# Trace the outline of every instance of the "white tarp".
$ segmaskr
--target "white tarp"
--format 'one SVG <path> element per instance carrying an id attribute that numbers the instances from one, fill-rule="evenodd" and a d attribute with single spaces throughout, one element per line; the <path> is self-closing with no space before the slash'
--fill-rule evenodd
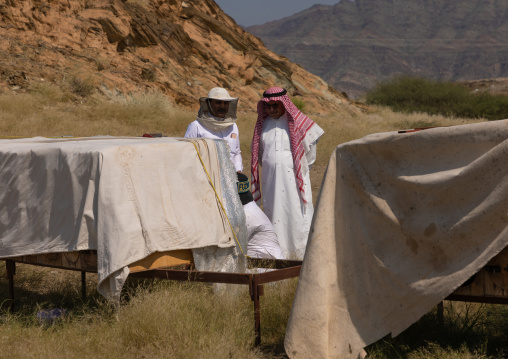
<path id="1" fill-rule="evenodd" d="M 39 138 L 0 141 L 0 258 L 46 253 L 96 249 L 98 257 L 99 292 L 107 297 L 117 298 L 128 273 L 128 265 L 157 251 L 200 248 L 211 246 L 218 248 L 235 247 L 232 231 L 199 159 L 193 143 L 197 145 L 220 198 L 222 198 L 219 161 L 214 140 L 198 139 L 101 137 L 62 139 Z"/>
<path id="2" fill-rule="evenodd" d="M 390 333 L 396 336 L 430 310 L 482 267 L 508 244 L 508 120 L 432 129 L 409 133 L 395 132 L 376 134 L 338 146 L 332 155 L 321 187 L 298 286 L 286 332 L 285 349 L 290 358 L 356 358 L 363 348 Z"/>

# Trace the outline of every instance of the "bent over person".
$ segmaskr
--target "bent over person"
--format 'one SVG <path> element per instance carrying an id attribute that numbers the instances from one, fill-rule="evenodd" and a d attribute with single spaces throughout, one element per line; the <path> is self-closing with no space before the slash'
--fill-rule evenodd
<path id="1" fill-rule="evenodd" d="M 251 177 L 252 194 L 256 202 L 263 198 L 263 210 L 272 223 L 278 238 L 279 243 L 286 258 L 303 259 L 313 212 L 312 196 L 309 171 L 316 158 L 316 147 L 318 139 L 323 135 L 324 131 L 309 118 L 296 108 L 287 95 L 287 91 L 280 87 L 273 87 L 263 93 L 263 98 L 257 103 L 257 112 L 258 116 L 252 142 Z M 263 168 L 260 182 L 259 175 L 259 165 Z"/>
<path id="2" fill-rule="evenodd" d="M 200 104 L 197 119 L 189 124 L 184 137 L 189 138 L 203 138 L 222 139 L 227 141 L 230 149 L 230 158 L 237 172 L 241 172 L 243 168 L 239 139 L 239 131 L 235 122 L 237 121 L 237 110 L 238 98 L 231 97 L 226 89 L 217 87 L 210 90 L 207 97 L 203 97 L 199 99 Z"/>
<path id="3" fill-rule="evenodd" d="M 249 180 L 247 176 L 239 172 L 237 175 L 238 180 L 237 184 L 239 196 L 243 206 L 246 218 L 246 223 L 248 238 L 248 247 L 247 256 L 254 258 L 277 259 L 285 259 L 278 242 L 277 237 L 272 224 L 268 218 L 253 200 L 253 197 L 250 191 Z"/>

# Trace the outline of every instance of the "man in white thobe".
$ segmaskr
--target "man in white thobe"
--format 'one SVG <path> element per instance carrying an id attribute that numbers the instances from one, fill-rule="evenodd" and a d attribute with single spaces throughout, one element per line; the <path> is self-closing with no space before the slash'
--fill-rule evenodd
<path id="1" fill-rule="evenodd" d="M 246 218 L 246 223 L 248 238 L 248 247 L 247 256 L 254 258 L 277 259 L 285 259 L 278 242 L 277 236 L 271 222 L 263 212 L 253 200 L 253 197 L 250 191 L 248 177 L 242 173 L 238 173 L 238 193 L 243 206 Z"/>
<path id="2" fill-rule="evenodd" d="M 230 158 L 237 172 L 243 171 L 243 166 L 239 141 L 239 131 L 236 123 L 238 98 L 231 97 L 226 89 L 217 87 L 210 90 L 207 97 L 200 98 L 200 107 L 197 119 L 188 125 L 184 138 L 203 138 L 222 139 L 226 141 L 230 149 Z"/>
<path id="3" fill-rule="evenodd" d="M 277 87 L 266 90 L 257 106 L 258 118 L 254 132 L 252 147 L 251 171 L 252 177 L 252 192 L 255 200 L 259 201 L 262 197 L 264 211 L 272 223 L 277 234 L 278 240 L 284 254 L 288 258 L 303 259 L 313 213 L 312 196 L 309 171 L 316 158 L 316 148 L 317 142 L 324 132 L 320 127 L 296 108 L 289 98 L 285 89 Z M 259 164 L 262 168 L 261 189 L 259 185 Z"/>

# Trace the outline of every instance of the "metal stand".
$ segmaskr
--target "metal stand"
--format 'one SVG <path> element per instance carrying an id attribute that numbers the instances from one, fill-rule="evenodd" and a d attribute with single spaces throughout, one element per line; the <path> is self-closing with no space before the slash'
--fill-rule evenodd
<path id="1" fill-rule="evenodd" d="M 81 271 L 81 283 L 82 289 L 81 287 L 82 300 L 85 301 L 87 296 L 86 289 L 86 273 L 85 271 Z"/>
<path id="2" fill-rule="evenodd" d="M 15 262 L 10 260 L 6 260 L 6 268 L 7 276 L 9 284 L 9 292 L 10 302 L 9 309 L 12 313 L 14 310 L 14 277 L 16 268 L 15 266 Z"/>
<path id="3" fill-rule="evenodd" d="M 441 328 L 444 324 L 444 305 L 442 300 L 437 306 L 437 318 L 438 324 Z"/>
<path id="4" fill-rule="evenodd" d="M 458 301 L 478 303 L 495 304 L 508 304 L 508 297 L 481 296 L 452 294 L 448 296 L 445 300 L 454 301 Z"/>
<path id="5" fill-rule="evenodd" d="M 251 298 L 254 308 L 255 345 L 258 346 L 261 342 L 260 298 L 264 293 L 264 284 L 297 277 L 300 275 L 302 261 L 269 260 L 249 259 L 248 264 L 256 268 L 270 268 L 275 269 L 269 272 L 252 274 L 248 273 L 232 273 L 210 272 L 204 272 L 188 270 L 154 269 L 130 274 L 131 277 L 144 278 L 154 278 L 172 280 L 220 283 L 248 285 Z"/>
<path id="6" fill-rule="evenodd" d="M 203 272 L 192 270 L 158 269 L 137 272 L 129 274 L 130 277 L 151 279 L 149 278 L 154 278 L 170 280 L 233 284 L 248 285 L 250 294 L 254 307 L 255 346 L 258 346 L 261 342 L 260 298 L 264 293 L 264 284 L 292 278 L 298 277 L 301 269 L 302 261 L 255 259 L 248 258 L 248 265 L 252 268 L 269 268 L 273 270 L 262 273 L 233 273 L 211 272 Z M 11 260 L 6 260 L 7 274 L 9 282 L 10 310 L 14 311 L 14 284 L 15 262 Z M 84 301 L 86 298 L 86 272 L 81 270 L 82 297 Z"/>

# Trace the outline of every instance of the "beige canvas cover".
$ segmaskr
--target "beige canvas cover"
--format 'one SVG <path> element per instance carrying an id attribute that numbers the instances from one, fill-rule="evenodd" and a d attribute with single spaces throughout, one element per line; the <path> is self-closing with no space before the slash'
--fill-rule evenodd
<path id="1" fill-rule="evenodd" d="M 96 249 L 98 257 L 99 292 L 107 297 L 117 298 L 129 271 L 127 266 L 155 252 L 208 247 L 227 248 L 236 246 L 234 236 L 198 156 L 196 145 L 218 193 L 218 198 L 222 198 L 217 150 L 213 140 L 197 139 L 114 137 L 99 137 L 62 139 L 36 138 L 9 140 L 0 140 L 0 258 L 4 258 L 34 254 Z"/>
<path id="2" fill-rule="evenodd" d="M 323 180 L 297 290 L 285 337 L 285 349 L 290 358 L 356 358 L 363 348 L 388 334 L 396 336 L 430 310 L 475 273 L 508 244 L 508 120 L 430 129 L 409 133 L 394 132 L 375 134 L 338 146 L 331 157 Z"/>

